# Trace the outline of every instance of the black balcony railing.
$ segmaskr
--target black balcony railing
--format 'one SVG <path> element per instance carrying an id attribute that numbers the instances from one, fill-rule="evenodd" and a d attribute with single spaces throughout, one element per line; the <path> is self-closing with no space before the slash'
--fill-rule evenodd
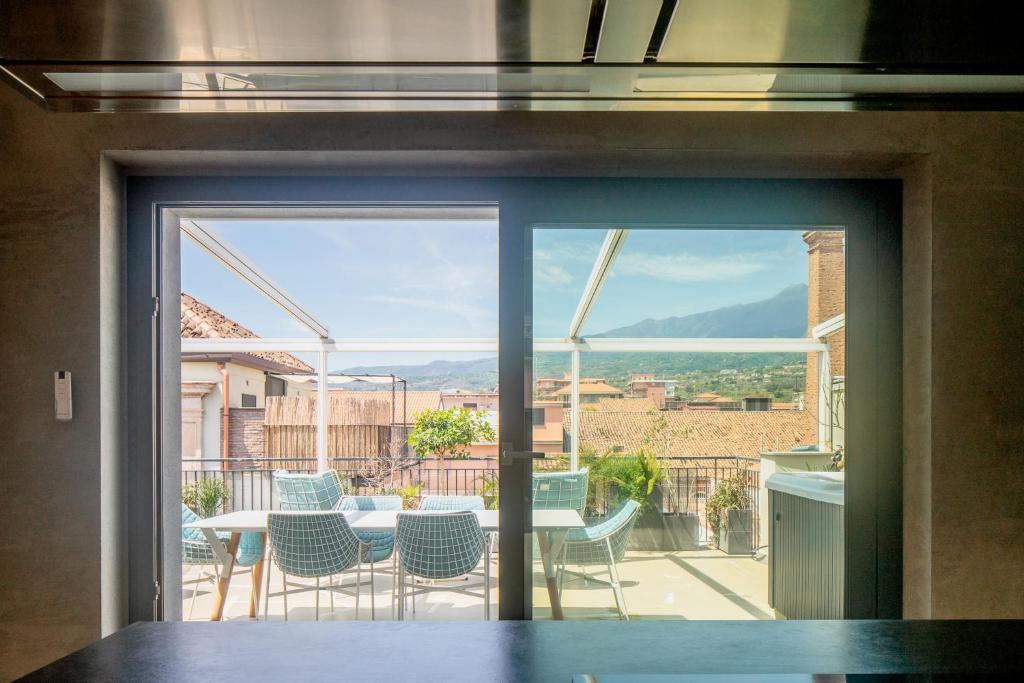
<path id="1" fill-rule="evenodd" d="M 492 485 L 498 475 L 497 462 L 492 459 L 450 461 L 443 470 L 432 460 L 408 460 L 385 479 L 372 475 L 372 461 L 359 458 L 330 458 L 327 465 L 347 481 L 352 492 L 365 495 L 382 493 L 388 491 L 397 493 L 408 487 L 420 486 L 418 494 L 479 495 L 494 493 Z M 668 467 L 656 507 L 663 514 L 695 513 L 700 519 L 701 543 L 708 543 L 706 504 L 720 482 L 738 475 L 743 479 L 752 510 L 755 549 L 759 544 L 758 531 L 759 475 L 757 458 L 731 457 L 696 457 L 684 459 L 685 465 Z M 229 495 L 223 511 L 280 509 L 272 477 L 274 470 L 286 469 L 291 472 L 316 472 L 317 458 L 215 458 L 183 461 L 182 484 L 188 485 L 204 479 L 215 479 L 225 482 Z M 607 490 L 599 492 L 593 512 L 599 514 L 607 513 Z"/>

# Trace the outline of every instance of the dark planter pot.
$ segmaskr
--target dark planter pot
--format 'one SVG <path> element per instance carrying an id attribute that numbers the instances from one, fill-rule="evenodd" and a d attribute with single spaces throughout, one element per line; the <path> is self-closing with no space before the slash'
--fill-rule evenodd
<path id="1" fill-rule="evenodd" d="M 664 511 L 664 496 L 660 484 L 654 489 L 634 526 L 628 546 L 629 550 L 654 550 L 659 551 L 694 550 L 699 548 L 700 529 L 698 515 L 686 513 L 670 513 Z"/>
<path id="2" fill-rule="evenodd" d="M 666 550 L 700 550 L 700 517 L 695 513 L 668 513 L 661 516 L 665 527 L 665 534 Z"/>
<path id="3" fill-rule="evenodd" d="M 718 537 L 718 545 L 719 549 L 731 555 L 753 554 L 753 515 L 751 509 L 741 510 L 727 510 L 726 526 L 719 528 Z"/>

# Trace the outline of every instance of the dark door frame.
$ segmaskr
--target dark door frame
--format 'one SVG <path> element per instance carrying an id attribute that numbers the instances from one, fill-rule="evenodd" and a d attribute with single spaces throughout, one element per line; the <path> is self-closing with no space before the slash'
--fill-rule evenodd
<path id="1" fill-rule="evenodd" d="M 536 226 L 618 227 L 841 227 L 847 231 L 847 363 L 858 370 L 847 377 L 846 617 L 851 618 L 899 618 L 902 613 L 902 439 L 901 182 L 888 180 L 791 180 L 620 178 L 183 177 L 138 176 L 128 178 L 128 310 L 128 376 L 151 381 L 129 381 L 125 442 L 129 457 L 129 614 L 132 621 L 164 618 L 163 599 L 155 599 L 154 582 L 162 579 L 164 566 L 177 560 L 177 544 L 165 545 L 179 534 L 177 513 L 160 494 L 176 483 L 181 473 L 169 471 L 162 455 L 167 379 L 178 374 L 160 360 L 175 349 L 162 341 L 177 337 L 178 323 L 173 304 L 154 311 L 154 298 L 175 302 L 176 267 L 167 271 L 165 248 L 161 223 L 164 211 L 185 207 L 422 203 L 496 203 L 499 207 L 499 381 L 502 392 L 499 442 L 520 450 L 528 450 L 531 432 L 531 232 Z M 500 619 L 531 619 L 532 546 L 527 512 L 530 506 L 530 464 L 504 467 L 499 485 L 502 510 Z"/>

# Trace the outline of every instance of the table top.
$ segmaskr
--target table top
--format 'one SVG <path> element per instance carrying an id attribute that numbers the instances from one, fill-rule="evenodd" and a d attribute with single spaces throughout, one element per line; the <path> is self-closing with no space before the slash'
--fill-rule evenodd
<path id="1" fill-rule="evenodd" d="M 237 511 L 200 520 L 183 525 L 187 528 L 210 529 L 225 532 L 265 532 L 267 528 L 267 516 L 270 511 Z M 384 531 L 396 529 L 398 511 L 344 511 L 344 515 L 353 529 L 367 531 Z M 533 528 L 545 530 L 580 528 L 586 525 L 577 511 L 560 509 L 543 510 L 539 509 L 532 512 Z M 474 510 L 483 531 L 499 531 L 499 513 L 495 510 Z M 281 514 L 316 514 L 323 511 L 289 511 Z M 415 511 L 415 514 L 443 514 L 443 512 L 423 511 Z"/>
<path id="2" fill-rule="evenodd" d="M 851 674 L 1011 674 L 1024 672 L 1024 621 L 607 621 L 483 621 L 189 622 L 137 623 L 29 675 L 28 681 L 294 681 L 450 681 L 497 681 L 570 683 L 575 675 L 654 674 L 846 673 Z"/>

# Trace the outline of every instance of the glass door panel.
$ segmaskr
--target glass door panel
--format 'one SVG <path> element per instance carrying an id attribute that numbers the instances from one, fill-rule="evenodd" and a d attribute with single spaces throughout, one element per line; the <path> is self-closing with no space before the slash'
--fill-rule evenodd
<path id="1" fill-rule="evenodd" d="M 535 227 L 532 236 L 532 299 L 533 339 L 531 409 L 533 448 L 547 456 L 534 464 L 534 507 L 578 508 L 586 527 L 556 534 L 537 529 L 533 539 L 533 618 L 604 619 L 761 619 L 842 616 L 842 478 L 845 419 L 845 235 L 839 230 L 628 229 Z"/>

